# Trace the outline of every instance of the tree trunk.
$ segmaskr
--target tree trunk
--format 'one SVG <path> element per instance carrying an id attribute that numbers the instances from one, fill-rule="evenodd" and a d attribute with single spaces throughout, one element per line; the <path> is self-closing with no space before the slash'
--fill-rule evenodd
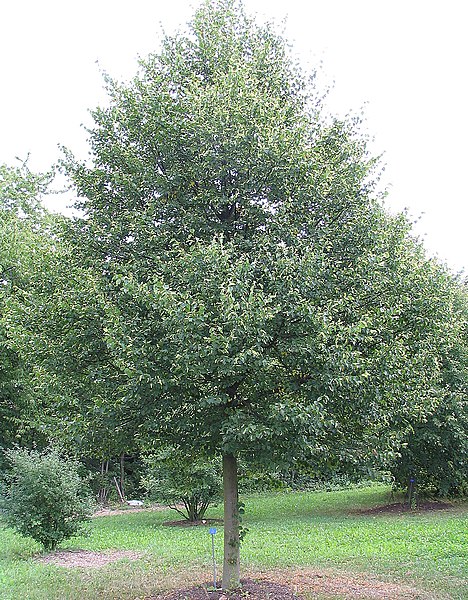
<path id="1" fill-rule="evenodd" d="M 122 498 L 122 502 L 125 502 L 125 453 L 120 454 L 120 487 Z"/>
<path id="2" fill-rule="evenodd" d="M 98 502 L 103 505 L 107 503 L 108 494 L 108 490 L 106 485 L 105 476 L 108 473 L 109 461 L 104 461 L 104 459 L 101 463 L 101 487 L 98 493 Z"/>
<path id="3" fill-rule="evenodd" d="M 224 498 L 224 558 L 222 588 L 225 590 L 232 590 L 240 587 L 240 549 L 239 526 L 238 487 L 237 461 L 235 456 L 231 454 L 223 455 L 223 476 Z"/>

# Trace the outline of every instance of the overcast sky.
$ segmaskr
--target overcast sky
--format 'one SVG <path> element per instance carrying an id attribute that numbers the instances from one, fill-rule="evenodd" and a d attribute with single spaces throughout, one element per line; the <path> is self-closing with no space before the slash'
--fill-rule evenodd
<path id="1" fill-rule="evenodd" d="M 414 219 L 420 218 L 415 227 L 416 234 L 424 236 L 426 248 L 455 270 L 468 269 L 468 194 L 467 177 L 468 103 L 467 64 L 468 54 L 467 15 L 464 0 L 287 0 L 244 0 L 248 11 L 280 22 L 287 16 L 285 32 L 303 63 L 312 66 L 323 63 L 322 85 L 335 84 L 327 105 L 332 112 L 342 114 L 365 107 L 367 131 L 374 137 L 373 150 L 377 153 L 385 152 L 385 182 L 391 186 L 387 204 L 393 211 L 407 207 Z M 30 168 L 43 171 L 59 158 L 58 144 L 65 144 L 81 157 L 86 155 L 86 135 L 80 124 L 90 122 L 87 110 L 105 102 L 100 67 L 116 78 L 127 80 L 136 72 L 137 58 L 157 49 L 162 25 L 169 34 L 188 21 L 198 3 L 184 0 L 79 0 L 18 0 L 1 4 L 0 11 L 0 161 L 12 165 L 17 157 L 24 158 L 30 153 Z M 68 201 L 62 199 L 52 207 L 59 211 Z"/>

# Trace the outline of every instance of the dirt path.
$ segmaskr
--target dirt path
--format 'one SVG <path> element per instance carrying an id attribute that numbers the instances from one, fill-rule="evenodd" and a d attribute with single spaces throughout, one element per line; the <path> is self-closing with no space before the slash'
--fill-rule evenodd
<path id="1" fill-rule="evenodd" d="M 127 506 L 120 508 L 113 509 L 109 508 L 103 508 L 98 510 L 94 512 L 93 517 L 112 516 L 126 514 L 130 513 L 143 512 L 163 511 L 170 509 L 166 506 L 162 505 L 153 505 L 149 507 L 135 507 Z"/>
<path id="2" fill-rule="evenodd" d="M 63 567 L 70 568 L 77 568 L 92 569 L 99 568 L 122 559 L 133 560 L 137 560 L 144 555 L 138 552 L 113 550 L 99 552 L 95 551 L 81 550 L 59 550 L 43 556 L 37 557 L 35 561 L 47 564 L 52 564 Z"/>

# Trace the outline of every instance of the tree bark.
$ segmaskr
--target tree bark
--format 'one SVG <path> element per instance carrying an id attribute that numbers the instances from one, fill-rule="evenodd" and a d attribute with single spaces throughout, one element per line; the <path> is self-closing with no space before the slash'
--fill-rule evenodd
<path id="1" fill-rule="evenodd" d="M 237 458 L 231 454 L 225 454 L 223 457 L 223 476 L 224 498 L 224 557 L 222 587 L 225 590 L 232 590 L 240 587 L 240 549 L 239 526 L 238 487 Z"/>
<path id="2" fill-rule="evenodd" d="M 101 484 L 102 486 L 98 493 L 98 502 L 101 504 L 106 504 L 108 496 L 108 489 L 107 489 L 104 477 L 108 472 L 109 463 L 108 459 L 107 461 L 102 460 L 101 463 L 101 476 L 102 480 Z"/>
<path id="3" fill-rule="evenodd" d="M 124 488 L 125 482 L 125 453 L 120 454 L 120 489 L 122 497 L 122 502 L 125 502 L 125 486 Z"/>

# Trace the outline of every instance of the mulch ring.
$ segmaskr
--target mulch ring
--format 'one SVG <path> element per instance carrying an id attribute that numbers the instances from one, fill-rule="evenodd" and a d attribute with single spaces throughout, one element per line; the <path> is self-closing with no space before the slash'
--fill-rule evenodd
<path id="1" fill-rule="evenodd" d="M 194 521 L 190 521 L 186 519 L 181 520 L 169 521 L 163 522 L 163 526 L 170 526 L 174 527 L 179 526 L 183 527 L 206 526 L 223 524 L 223 519 L 206 519 Z"/>
<path id="2" fill-rule="evenodd" d="M 295 590 L 288 585 L 265 580 L 243 579 L 241 582 L 242 586 L 240 590 L 229 592 L 220 590 L 214 591 L 212 586 L 207 585 L 197 586 L 183 590 L 178 590 L 162 596 L 151 596 L 144 600 L 299 600 L 303 600 L 303 596 L 297 594 Z"/>
<path id="3" fill-rule="evenodd" d="M 142 557 L 142 553 L 131 551 L 121 551 L 113 550 L 100 552 L 84 550 L 59 550 L 43 556 L 39 556 L 34 560 L 46 564 L 52 564 L 63 567 L 70 568 L 99 568 L 122 559 L 133 560 L 137 560 Z"/>
<path id="4" fill-rule="evenodd" d="M 413 508 L 407 503 L 396 503 L 365 509 L 361 509 L 353 511 L 353 514 L 366 515 L 393 514 L 428 512 L 444 510 L 448 510 L 454 508 L 452 504 L 444 502 L 430 501 L 419 502 L 415 508 Z"/>

